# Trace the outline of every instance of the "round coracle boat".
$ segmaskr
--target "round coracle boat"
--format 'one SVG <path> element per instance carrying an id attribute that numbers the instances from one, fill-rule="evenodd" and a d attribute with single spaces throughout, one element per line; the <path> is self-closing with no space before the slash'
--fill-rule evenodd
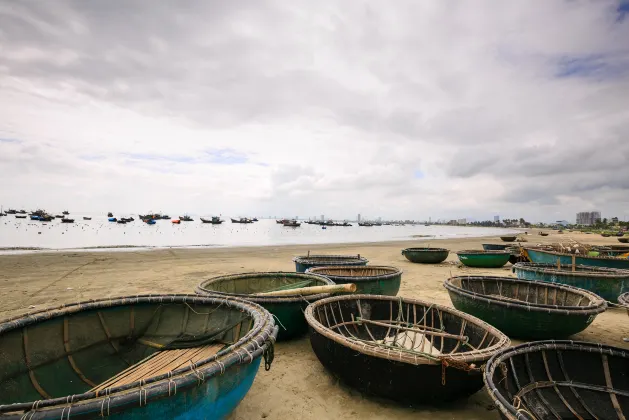
<path id="1" fill-rule="evenodd" d="M 535 282 L 506 277 L 482 276 L 461 276 L 450 278 L 443 283 L 455 308 L 485 321 L 511 337 L 534 339 L 561 338 L 580 332 L 587 328 L 599 313 L 604 312 L 607 307 L 606 301 L 594 294 L 585 290 L 569 286 L 544 282 Z"/>
<path id="2" fill-rule="evenodd" d="M 482 244 L 483 250 L 488 251 L 501 251 L 513 246 L 513 244 Z"/>
<path id="3" fill-rule="evenodd" d="M 587 290 L 594 293 L 610 302 L 616 302 L 617 297 L 629 289 L 629 270 L 625 270 L 609 268 L 581 265 L 577 264 L 574 269 L 569 265 L 562 265 L 534 263 L 517 263 L 512 269 L 518 278 L 527 280 L 548 282 L 568 285 Z"/>
<path id="4" fill-rule="evenodd" d="M 492 357 L 487 364 L 483 374 L 488 394 L 504 418 L 511 420 L 600 419 L 624 419 L 629 411 L 629 382 L 626 377 L 629 370 L 629 352 L 619 348 L 593 343 L 569 341 L 537 341 L 505 349 Z"/>
<path id="5" fill-rule="evenodd" d="M 368 261 L 367 259 L 358 255 L 308 255 L 306 256 L 300 256 L 293 258 L 296 268 L 296 272 L 304 272 L 309 268 L 324 266 L 363 266 L 367 265 Z"/>
<path id="6" fill-rule="evenodd" d="M 617 240 L 622 243 L 629 243 L 629 237 L 618 237 Z"/>
<path id="7" fill-rule="evenodd" d="M 500 237 L 502 241 L 507 242 L 514 242 L 517 238 L 517 236 L 509 235 L 511 236 L 502 236 Z"/>
<path id="8" fill-rule="evenodd" d="M 302 313 L 308 304 L 323 298 L 329 297 L 331 293 L 320 293 L 312 295 L 305 295 L 297 293 L 281 296 L 266 296 L 257 294 L 279 291 L 286 291 L 306 287 L 333 285 L 334 283 L 326 277 L 315 274 L 284 272 L 262 272 L 258 273 L 245 273 L 215 277 L 201 282 L 196 289 L 197 294 L 208 295 L 216 294 L 233 296 L 249 300 L 262 306 L 274 315 L 278 321 L 279 327 L 278 340 L 289 339 L 303 334 L 309 329 Z"/>
<path id="9" fill-rule="evenodd" d="M 465 250 L 457 252 L 457 255 L 461 263 L 469 267 L 484 268 L 499 268 L 504 266 L 508 262 L 511 257 L 511 251 L 496 251 L 474 250 Z"/>
<path id="10" fill-rule="evenodd" d="M 411 262 L 415 263 L 434 264 L 440 263 L 444 261 L 448 257 L 449 253 L 449 249 L 439 248 L 428 248 L 430 247 L 423 248 L 418 247 L 414 248 L 407 248 L 402 250 L 402 254 Z"/>
<path id="11" fill-rule="evenodd" d="M 494 327 L 465 313 L 433 303 L 398 297 L 367 295 L 344 295 L 321 300 L 308 306 L 304 315 L 310 327 L 310 339 L 314 352 L 323 365 L 347 384 L 362 392 L 406 403 L 425 403 L 436 404 L 468 396 L 478 391 L 483 386 L 481 367 L 492 355 L 511 344 L 509 339 Z"/>
<path id="12" fill-rule="evenodd" d="M 3 321 L 0 325 L 0 419 L 95 419 L 109 416 L 124 419 L 151 418 L 223 418 L 233 410 L 249 390 L 263 357 L 268 369 L 272 360 L 273 342 L 277 333 L 272 316 L 257 304 L 237 299 L 191 295 L 148 295 L 87 301 L 31 313 Z"/>
<path id="13" fill-rule="evenodd" d="M 402 270 L 395 267 L 383 266 L 348 267 L 340 266 L 330 266 L 328 267 L 316 267 L 308 269 L 306 272 L 320 275 L 327 277 L 336 284 L 343 284 L 352 283 L 356 285 L 356 294 L 362 294 L 385 295 L 393 296 L 397 295 L 401 284 Z"/>

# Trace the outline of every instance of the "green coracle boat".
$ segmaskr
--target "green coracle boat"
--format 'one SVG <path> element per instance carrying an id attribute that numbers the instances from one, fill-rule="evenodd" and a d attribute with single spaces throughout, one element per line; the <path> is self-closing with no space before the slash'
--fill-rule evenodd
<path id="1" fill-rule="evenodd" d="M 308 269 L 306 272 L 320 275 L 327 277 L 336 284 L 343 284 L 352 283 L 356 285 L 356 294 L 362 294 L 381 295 L 396 296 L 399 290 L 401 284 L 402 270 L 394 267 L 384 266 L 376 266 L 354 267 L 330 266 L 332 267 L 316 267 Z"/>
<path id="2" fill-rule="evenodd" d="M 487 251 L 494 251 L 505 250 L 513 246 L 513 244 L 482 244 L 483 249 Z"/>
<path id="3" fill-rule="evenodd" d="M 507 251 L 495 251 L 473 250 L 465 250 L 457 252 L 458 257 L 462 264 L 470 267 L 485 268 L 499 268 L 505 265 L 509 260 L 511 256 L 511 253 Z"/>
<path id="4" fill-rule="evenodd" d="M 255 303 L 220 296 L 206 297 L 195 295 L 147 295 L 86 301 L 35 312 L 3 321 L 0 325 L 0 419 L 94 419 L 103 417 L 121 419 L 179 419 L 224 418 L 235 408 L 248 391 L 258 370 L 261 358 L 265 358 L 265 367 L 270 368 L 277 329 L 271 314 Z"/>
<path id="5" fill-rule="evenodd" d="M 210 295 L 214 294 L 236 296 L 256 303 L 262 306 L 275 316 L 279 325 L 278 340 L 285 340 L 302 335 L 309 329 L 302 313 L 309 304 L 322 298 L 329 297 L 329 293 L 304 296 L 297 294 L 289 296 L 274 297 L 268 296 L 257 296 L 253 294 L 259 293 L 305 287 L 333 285 L 333 281 L 323 276 L 314 274 L 283 272 L 260 272 L 229 275 L 212 278 L 201 282 L 196 289 L 197 294 Z"/>
<path id="6" fill-rule="evenodd" d="M 534 282 L 506 277 L 482 276 L 460 276 L 447 279 L 444 284 L 456 309 L 470 314 L 494 326 L 510 337 L 533 339 L 562 338 L 582 331 L 593 321 L 596 315 L 606 310 L 607 306 L 606 302 L 598 296 L 585 290 L 569 286 L 542 282 Z"/>
<path id="7" fill-rule="evenodd" d="M 423 248 L 418 247 L 414 248 L 407 248 L 402 251 L 402 255 L 406 256 L 406 259 L 414 263 L 435 264 L 443 262 L 448 257 L 449 253 L 449 249 L 439 248 L 428 248 L 430 247 Z"/>
<path id="8" fill-rule="evenodd" d="M 622 270 L 606 268 L 578 265 L 572 271 L 572 265 L 562 265 L 558 267 L 554 264 L 524 263 L 517 263 L 512 269 L 518 278 L 526 280 L 548 282 L 568 285 L 580 288 L 594 293 L 608 301 L 615 302 L 619 295 L 629 290 L 629 270 Z"/>
<path id="9" fill-rule="evenodd" d="M 541 249 L 528 248 L 524 248 L 524 251 L 532 263 L 551 264 L 556 265 L 559 259 L 561 265 L 568 265 L 572 264 L 573 254 L 575 257 L 576 265 L 583 265 L 597 267 L 602 267 L 620 269 L 629 269 L 629 258 L 622 258 L 595 256 L 586 256 L 577 254 L 563 253 Z"/>
<path id="10" fill-rule="evenodd" d="M 324 266 L 367 266 L 368 260 L 358 255 L 308 255 L 306 256 L 300 256 L 293 258 L 296 268 L 296 272 L 301 273 L 305 272 L 308 268 Z"/>

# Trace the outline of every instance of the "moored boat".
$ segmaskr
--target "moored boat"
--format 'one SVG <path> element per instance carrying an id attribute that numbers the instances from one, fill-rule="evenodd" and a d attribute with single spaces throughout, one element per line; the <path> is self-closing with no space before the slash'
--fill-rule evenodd
<path id="1" fill-rule="evenodd" d="M 74 223 L 75 219 L 65 218 L 64 218 L 60 220 L 62 221 L 60 222 L 65 223 Z"/>
<path id="2" fill-rule="evenodd" d="M 326 293 L 304 296 L 296 292 L 292 295 L 284 296 L 260 296 L 255 294 L 273 291 L 294 289 L 304 287 L 334 285 L 332 281 L 325 277 L 314 274 L 279 272 L 261 272 L 259 273 L 247 273 L 215 277 L 201 282 L 197 287 L 196 292 L 202 295 L 227 295 L 242 298 L 256 303 L 262 306 L 277 318 L 279 326 L 278 340 L 290 339 L 304 334 L 307 330 L 307 325 L 303 315 L 304 310 L 308 304 L 331 295 Z"/>
<path id="3" fill-rule="evenodd" d="M 449 253 L 449 249 L 439 248 L 428 248 L 430 247 L 423 248 L 418 247 L 414 248 L 407 248 L 402 250 L 402 255 L 406 256 L 406 259 L 414 263 L 435 264 L 443 262 L 448 257 Z"/>
<path id="4" fill-rule="evenodd" d="M 27 216 L 25 215 L 15 215 L 15 218 L 18 219 L 26 219 Z"/>
<path id="5" fill-rule="evenodd" d="M 173 219 L 171 222 L 174 224 L 180 224 L 181 220 L 179 219 Z"/>
<path id="6" fill-rule="evenodd" d="M 390 296 L 362 295 L 342 295 L 317 301 L 306 308 L 305 316 L 310 328 L 310 341 L 315 354 L 323 365 L 348 385 L 362 392 L 410 404 L 419 403 L 436 404 L 469 396 L 483 387 L 481 366 L 496 352 L 509 346 L 510 340 L 494 327 L 465 313 L 430 302 Z"/>
<path id="7" fill-rule="evenodd" d="M 108 220 L 110 222 L 117 222 L 117 218 L 113 217 L 109 217 Z"/>
<path id="8" fill-rule="evenodd" d="M 514 235 L 510 235 L 508 236 L 502 236 L 500 237 L 502 241 L 507 242 L 514 242 L 517 238 L 518 237 Z"/>
<path id="9" fill-rule="evenodd" d="M 598 267 L 603 267 L 621 269 L 629 269 L 629 258 L 622 258 L 595 256 L 587 256 L 580 254 L 575 254 L 559 252 L 537 248 L 532 248 L 526 247 L 523 252 L 525 253 L 530 261 L 534 263 L 551 264 L 555 264 L 559 261 L 561 265 L 565 265 L 572 264 L 573 255 L 575 259 L 575 264 L 580 265 L 584 265 Z"/>
<path id="10" fill-rule="evenodd" d="M 514 246 L 511 244 L 482 244 L 483 249 L 487 251 L 494 251 L 505 250 L 508 248 Z"/>
<path id="11" fill-rule="evenodd" d="M 107 215 L 107 217 L 111 218 L 112 216 L 113 218 L 113 213 L 112 212 L 108 212 Z"/>
<path id="12" fill-rule="evenodd" d="M 153 219 L 148 219 L 143 222 L 147 223 L 145 224 L 152 225 L 156 224 L 156 221 Z"/>
<path id="13" fill-rule="evenodd" d="M 272 316 L 257 304 L 236 299 L 187 295 L 148 295 L 96 300 L 67 305 L 6 320 L 0 326 L 0 418 L 33 418 L 93 419 L 113 416 L 124 419 L 155 418 L 223 418 L 233 410 L 248 391 L 258 370 L 261 359 L 270 367 L 272 342 L 277 332 Z"/>
<path id="14" fill-rule="evenodd" d="M 231 222 L 233 223 L 237 223 L 246 224 L 253 223 L 253 220 L 245 218 L 241 218 L 237 219 L 231 218 Z"/>
<path id="15" fill-rule="evenodd" d="M 193 221 L 194 219 L 187 215 L 183 215 L 185 216 L 180 216 L 179 220 L 186 222 L 187 221 Z"/>
<path id="16" fill-rule="evenodd" d="M 356 294 L 362 294 L 383 295 L 396 296 L 400 288 L 402 275 L 403 271 L 399 268 L 387 266 L 360 266 L 356 267 L 332 266 L 315 267 L 307 269 L 306 273 L 318 274 L 327 277 L 336 284 L 347 284 L 352 283 L 356 285 Z"/>
<path id="17" fill-rule="evenodd" d="M 568 285 L 580 288 L 594 293 L 608 301 L 612 302 L 616 302 L 617 297 L 626 291 L 629 291 L 629 270 L 623 270 L 590 266 L 576 265 L 574 271 L 571 265 L 557 264 L 523 263 L 518 263 L 513 266 L 513 271 L 519 279 L 534 281 L 542 281 Z"/>
<path id="18" fill-rule="evenodd" d="M 494 326 L 510 337 L 534 339 L 563 338 L 580 332 L 588 327 L 598 314 L 606 310 L 607 304 L 602 298 L 588 291 L 570 286 L 545 282 L 536 282 L 505 277 L 483 276 L 460 276 L 447 279 L 444 285 L 455 308 L 474 316 Z"/>
<path id="19" fill-rule="evenodd" d="M 512 254 L 508 251 L 496 251 L 474 250 L 463 250 L 456 253 L 460 261 L 465 265 L 470 267 L 487 268 L 498 268 L 504 266 L 509 260 Z"/>
<path id="20" fill-rule="evenodd" d="M 83 216 L 83 220 L 87 220 L 86 221 L 92 220 L 92 217 Z"/>
<path id="21" fill-rule="evenodd" d="M 358 255 L 311 255 L 309 254 L 305 256 L 300 256 L 293 258 L 296 268 L 296 272 L 305 272 L 308 268 L 324 266 L 362 266 L 367 265 L 368 261 L 367 259 Z"/>
<path id="22" fill-rule="evenodd" d="M 629 393 L 629 383 L 626 378 L 629 367 L 629 354 L 626 350 L 600 344 L 583 342 L 553 340 L 527 343 L 505 349 L 492 357 L 486 365 L 483 376 L 487 392 L 503 418 L 511 420 L 566 419 L 622 419 L 629 408 L 627 397 Z"/>
<path id="23" fill-rule="evenodd" d="M 61 214 L 63 215 L 55 215 L 54 217 L 56 218 L 61 219 L 65 218 L 65 215 Z"/>
<path id="24" fill-rule="evenodd" d="M 617 240 L 622 243 L 629 243 L 629 237 L 618 237 Z"/>
<path id="25" fill-rule="evenodd" d="M 61 212 L 63 213 L 61 214 L 65 215 L 69 215 L 70 214 L 69 211 L 65 210 Z"/>
<path id="26" fill-rule="evenodd" d="M 295 220 L 288 220 L 283 223 L 283 226 L 288 227 L 297 227 L 301 226 L 301 223 L 300 223 Z"/>

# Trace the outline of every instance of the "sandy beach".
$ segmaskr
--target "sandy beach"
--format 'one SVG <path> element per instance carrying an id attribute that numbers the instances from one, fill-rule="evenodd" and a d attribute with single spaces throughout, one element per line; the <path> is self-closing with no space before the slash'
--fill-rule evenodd
<path id="1" fill-rule="evenodd" d="M 391 265 L 404 269 L 400 295 L 451 306 L 442 282 L 451 275 L 478 274 L 513 276 L 510 264 L 500 269 L 472 269 L 459 265 L 455 251 L 481 248 L 481 243 L 499 243 L 499 237 L 486 237 L 434 241 L 429 245 L 448 248 L 452 251 L 445 263 L 434 265 L 411 264 L 401 254 L 401 249 L 418 245 L 418 241 L 359 244 L 280 246 L 205 249 L 169 249 L 149 251 L 102 252 L 58 252 L 0 256 L 0 293 L 2 297 L 0 317 L 4 318 L 44 307 L 93 298 L 150 293 L 193 293 L 194 287 L 203 279 L 224 274 L 257 271 L 294 271 L 293 257 L 308 252 L 338 254 L 359 254 L 368 258 L 372 265 Z M 307 336 L 294 341 L 277 344 L 275 361 L 270 372 L 260 370 L 250 391 L 231 417 L 235 419 L 325 419 L 332 418 L 355 419 L 483 419 L 500 418 L 483 389 L 467 400 L 443 407 L 407 407 L 365 396 L 345 386 L 323 368 L 312 351 Z M 597 342 L 629 349 L 621 339 L 629 335 L 627 316 L 625 310 L 613 309 L 600 315 L 586 331 L 571 337 L 575 340 Z M 594 244 L 618 244 L 617 239 L 578 233 L 558 234 L 554 231 L 548 238 L 531 233 L 525 236 L 531 244 L 573 240 Z"/>

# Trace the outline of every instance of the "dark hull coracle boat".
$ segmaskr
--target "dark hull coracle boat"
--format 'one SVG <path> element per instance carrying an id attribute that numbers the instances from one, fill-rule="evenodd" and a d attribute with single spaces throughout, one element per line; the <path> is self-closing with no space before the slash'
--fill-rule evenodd
<path id="1" fill-rule="evenodd" d="M 629 243 L 629 237 L 618 237 L 617 240 L 622 243 Z"/>
<path id="2" fill-rule="evenodd" d="M 511 420 L 582 419 L 625 419 L 629 412 L 629 383 L 626 376 L 629 371 L 629 354 L 626 350 L 600 344 L 570 341 L 539 341 L 524 344 L 509 348 L 497 354 L 490 359 L 483 374 L 488 393 L 503 418 Z"/>
<path id="3" fill-rule="evenodd" d="M 249 219 L 245 218 L 236 219 L 232 218 L 231 217 L 231 222 L 233 223 L 237 223 L 246 224 L 253 223 L 253 221 Z"/>
<path id="4" fill-rule="evenodd" d="M 449 249 L 437 248 L 409 248 L 402 250 L 402 254 L 411 262 L 415 263 L 434 264 L 440 263 L 444 261 L 448 257 L 449 253 Z"/>
<path id="5" fill-rule="evenodd" d="M 55 215 L 55 218 L 62 219 L 66 218 L 65 217 L 64 215 Z"/>
<path id="6" fill-rule="evenodd" d="M 278 340 L 284 340 L 303 335 L 307 330 L 307 325 L 303 315 L 303 312 L 308 304 L 331 295 L 326 293 L 304 296 L 298 294 L 286 296 L 255 296 L 256 293 L 285 290 L 304 287 L 334 285 L 332 281 L 323 276 L 311 274 L 280 272 L 264 272 L 262 273 L 246 273 L 216 277 L 202 282 L 196 287 L 196 292 L 202 295 L 213 294 L 234 296 L 254 302 L 262 306 L 270 312 L 277 318 L 279 326 Z"/>
<path id="7" fill-rule="evenodd" d="M 384 266 L 342 267 L 344 266 L 332 266 L 330 267 L 317 267 L 309 268 L 306 273 L 318 274 L 327 277 L 336 284 L 345 284 L 352 283 L 356 285 L 356 294 L 362 294 L 397 296 L 401 284 L 402 270 L 394 267 Z"/>
<path id="8" fill-rule="evenodd" d="M 500 236 L 501 240 L 505 242 L 513 242 L 515 241 L 517 237 L 515 236 Z"/>
<path id="9" fill-rule="evenodd" d="M 553 264 L 523 263 L 518 263 L 513 268 L 513 272 L 521 279 L 532 281 L 542 281 L 568 285 L 576 287 L 592 292 L 608 301 L 615 302 L 618 296 L 626 291 L 629 291 L 629 270 L 622 270 L 589 266 L 577 265 L 573 271 L 572 265 L 562 265 L 558 266 Z"/>
<path id="10" fill-rule="evenodd" d="M 321 300 L 308 306 L 304 315 L 310 327 L 310 339 L 313 350 L 322 364 L 347 384 L 362 392 L 410 404 L 419 403 L 436 404 L 469 396 L 483 387 L 481 366 L 495 353 L 509 346 L 510 340 L 494 327 L 469 315 L 447 307 L 424 301 L 388 296 L 360 295 L 344 295 Z"/>
<path id="11" fill-rule="evenodd" d="M 62 221 L 60 222 L 65 223 L 74 223 L 75 220 L 73 219 L 64 218 L 60 220 Z"/>
<path id="12" fill-rule="evenodd" d="M 487 268 L 498 268 L 504 266 L 509 260 L 511 256 L 511 253 L 507 251 L 495 251 L 473 250 L 465 250 L 457 252 L 459 260 L 465 265 L 470 267 Z"/>
<path id="13" fill-rule="evenodd" d="M 250 302 L 222 297 L 203 297 L 192 295 L 151 295 L 88 301 L 38 312 L 7 320 L 0 324 L 0 419 L 95 419 L 110 416 L 123 419 L 202 418 L 224 418 L 235 408 L 251 387 L 263 356 L 268 368 L 272 359 L 272 342 L 277 332 L 272 316 L 260 306 Z"/>
<path id="14" fill-rule="evenodd" d="M 462 276 L 450 278 L 443 283 L 455 308 L 485 321 L 511 337 L 534 339 L 563 338 L 580 332 L 588 327 L 598 314 L 606 310 L 607 304 L 602 298 L 588 291 L 570 286 L 541 282 L 534 282 L 506 277 L 480 276 Z"/>
<path id="15" fill-rule="evenodd" d="M 93 219 L 90 217 L 88 217 L 84 216 L 83 219 L 84 220 L 88 221 Z"/>
<path id="16" fill-rule="evenodd" d="M 514 245 L 510 244 L 482 244 L 483 249 L 487 251 L 496 251 L 505 250 L 510 247 Z"/>
<path id="17" fill-rule="evenodd" d="M 25 215 L 15 215 L 15 218 L 18 219 L 26 219 L 27 216 Z"/>
<path id="18" fill-rule="evenodd" d="M 367 265 L 368 261 L 367 259 L 359 255 L 355 256 L 351 255 L 308 255 L 306 256 L 301 256 L 293 258 L 296 266 L 296 272 L 305 272 L 308 268 L 326 266 L 363 266 Z"/>

